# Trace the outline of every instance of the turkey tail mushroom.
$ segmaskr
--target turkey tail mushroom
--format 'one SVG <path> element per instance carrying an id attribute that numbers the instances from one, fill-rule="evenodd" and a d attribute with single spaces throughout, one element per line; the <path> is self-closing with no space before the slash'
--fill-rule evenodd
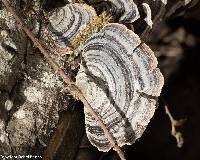
<path id="1" fill-rule="evenodd" d="M 120 13 L 120 12 L 122 13 L 119 19 L 119 22 L 123 22 L 123 21 L 132 23 L 133 22 L 135 21 L 140 17 L 139 12 L 137 6 L 133 1 L 127 0 L 109 0 L 114 7 L 116 11 L 116 13 Z"/>
<path id="2" fill-rule="evenodd" d="M 102 9 L 106 9 L 102 11 L 105 11 L 110 14 L 116 19 L 118 19 L 119 22 L 123 22 L 130 23 L 135 22 L 140 17 L 138 9 L 136 4 L 131 0 L 100 0 L 96 1 L 92 0 L 88 0 L 91 5 L 94 5 L 97 10 L 100 10 L 98 9 L 99 7 L 101 11 Z"/>
<path id="3" fill-rule="evenodd" d="M 57 44 L 61 47 L 66 47 L 66 45 L 70 45 L 70 44 L 78 33 L 85 28 L 87 24 L 88 24 L 92 21 L 97 17 L 96 13 L 94 9 L 88 5 L 84 4 L 80 4 L 74 3 L 76 4 L 69 4 L 63 7 L 58 9 L 54 12 L 52 14 L 49 18 L 50 23 L 49 28 L 49 29 L 53 35 L 54 36 L 52 36 Z"/>
<path id="4" fill-rule="evenodd" d="M 140 41 L 139 37 L 133 32 L 125 27 L 123 24 L 112 23 L 107 25 L 98 32 L 94 34 L 88 39 L 83 47 L 82 58 L 82 63 L 76 78 L 76 83 L 88 101 L 107 127 L 119 146 L 127 144 L 129 145 L 134 143 L 136 139 L 140 138 L 153 115 L 156 107 L 157 98 L 160 94 L 164 81 L 163 77 L 160 71 L 157 67 L 157 60 L 150 48 Z M 87 135 L 91 143 L 101 151 L 109 151 L 113 146 L 106 137 L 103 131 L 89 112 L 85 107 L 85 119 Z"/>

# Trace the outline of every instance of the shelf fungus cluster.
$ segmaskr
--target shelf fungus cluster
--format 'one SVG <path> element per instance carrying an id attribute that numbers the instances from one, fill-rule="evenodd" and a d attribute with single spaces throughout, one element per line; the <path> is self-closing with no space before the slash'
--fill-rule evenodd
<path id="1" fill-rule="evenodd" d="M 157 60 L 152 50 L 145 44 L 141 40 L 134 32 L 128 29 L 125 25 L 116 23 L 109 23 L 88 38 L 82 47 L 81 52 L 82 61 L 76 79 L 76 83 L 79 88 L 87 100 L 107 127 L 107 128 L 119 146 L 134 144 L 136 139 L 140 138 L 153 115 L 156 108 L 157 98 L 160 94 L 164 81 L 163 77 L 160 71 L 157 67 Z M 78 34 L 81 28 L 84 27 L 91 17 L 95 14 L 93 8 L 89 13 L 85 4 L 81 10 L 81 6 L 82 5 L 71 4 L 64 7 L 66 13 L 62 12 L 62 16 L 52 17 L 52 22 L 55 18 L 55 24 L 51 25 L 65 37 L 57 37 L 58 39 L 63 41 L 63 42 L 71 40 L 74 35 Z M 92 144 L 102 151 L 108 151 L 114 146 L 109 141 L 103 131 L 89 111 L 85 107 L 85 120 L 87 136 Z M 69 18 L 68 16 L 72 17 L 73 20 Z M 56 21 L 57 18 L 61 20 Z"/>
<path id="2" fill-rule="evenodd" d="M 167 0 L 139 0 L 141 1 L 135 0 L 97 0 L 99 1 L 93 0 L 88 0 L 91 5 L 95 7 L 96 10 L 105 11 L 109 13 L 110 14 L 121 23 L 132 23 L 139 19 L 140 18 L 144 19 L 143 18 L 145 15 L 144 21 L 146 21 L 147 25 L 151 27 L 153 27 L 152 26 L 154 19 L 158 19 L 164 13 L 166 4 L 167 4 Z"/>

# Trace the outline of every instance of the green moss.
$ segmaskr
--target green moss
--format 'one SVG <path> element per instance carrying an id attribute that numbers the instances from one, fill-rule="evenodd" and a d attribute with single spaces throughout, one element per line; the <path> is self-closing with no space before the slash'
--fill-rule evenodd
<path id="1" fill-rule="evenodd" d="M 86 28 L 81 31 L 74 39 L 71 44 L 74 49 L 76 49 L 83 46 L 88 38 L 93 34 L 97 32 L 102 29 L 105 25 L 112 21 L 112 16 L 107 14 L 107 13 L 104 12 L 101 14 L 94 20 L 86 26 Z"/>
<path id="2" fill-rule="evenodd" d="M 70 63 L 73 63 L 74 59 L 80 54 L 83 46 L 88 38 L 93 34 L 101 30 L 105 25 L 110 23 L 111 21 L 112 23 L 112 16 L 104 12 L 101 14 L 94 20 L 85 27 L 74 39 L 71 43 L 71 45 L 74 50 L 73 52 L 68 59 L 69 64 Z"/>

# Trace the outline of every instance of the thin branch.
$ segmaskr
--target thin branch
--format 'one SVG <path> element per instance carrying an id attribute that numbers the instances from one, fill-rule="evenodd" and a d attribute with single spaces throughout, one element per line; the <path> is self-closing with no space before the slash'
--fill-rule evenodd
<path id="1" fill-rule="evenodd" d="M 172 126 L 171 131 L 171 135 L 175 137 L 177 142 L 177 146 L 180 148 L 183 146 L 184 140 L 181 132 L 178 132 L 176 129 L 176 127 L 181 126 L 186 120 L 187 119 L 176 120 L 173 118 L 171 114 L 167 105 L 165 105 L 165 111 L 169 118 L 171 123 L 171 128 Z"/>
<path id="2" fill-rule="evenodd" d="M 41 52 L 55 72 L 61 76 L 66 86 L 65 88 L 76 98 L 82 101 L 84 105 L 90 112 L 96 120 L 99 125 L 100 125 L 111 144 L 114 146 L 114 150 L 116 150 L 121 160 L 126 160 L 124 154 L 120 148 L 116 143 L 113 137 L 110 133 L 105 125 L 102 120 L 96 113 L 94 109 L 91 106 L 78 88 L 73 81 L 70 80 L 70 79 L 65 73 L 59 66 L 51 57 L 48 53 L 46 49 L 42 46 L 38 39 L 36 38 L 35 37 L 31 31 L 29 30 L 18 16 L 15 11 L 11 6 L 8 0 L 2 0 L 8 11 L 13 15 L 17 22 L 19 28 L 23 30 L 32 41 L 33 43 Z"/>

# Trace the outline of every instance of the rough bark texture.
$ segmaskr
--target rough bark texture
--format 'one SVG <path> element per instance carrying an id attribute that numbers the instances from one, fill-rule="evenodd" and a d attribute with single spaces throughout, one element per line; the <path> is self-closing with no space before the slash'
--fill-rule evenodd
<path id="1" fill-rule="evenodd" d="M 39 142 L 41 148 L 47 145 L 50 136 L 58 123 L 59 115 L 59 111 L 67 108 L 68 100 L 64 94 L 62 88 L 62 81 L 53 72 L 43 59 L 43 58 L 37 49 L 35 49 L 29 39 L 22 32 L 18 30 L 13 18 L 5 9 L 1 9 L 0 14 L 1 26 L 0 30 L 1 34 L 0 55 L 0 106 L 1 121 L 0 144 L 1 144 L 0 151 L 3 155 L 14 154 L 22 154 L 22 155 L 30 153 L 34 150 L 34 146 Z M 31 28 L 34 28 L 34 32 L 37 33 L 38 31 L 39 22 L 30 20 Z M 32 3 L 36 10 L 37 9 L 39 1 L 33 1 Z M 62 59 L 57 58 L 61 65 L 63 64 Z M 16 6 L 20 5 L 16 1 Z"/>

